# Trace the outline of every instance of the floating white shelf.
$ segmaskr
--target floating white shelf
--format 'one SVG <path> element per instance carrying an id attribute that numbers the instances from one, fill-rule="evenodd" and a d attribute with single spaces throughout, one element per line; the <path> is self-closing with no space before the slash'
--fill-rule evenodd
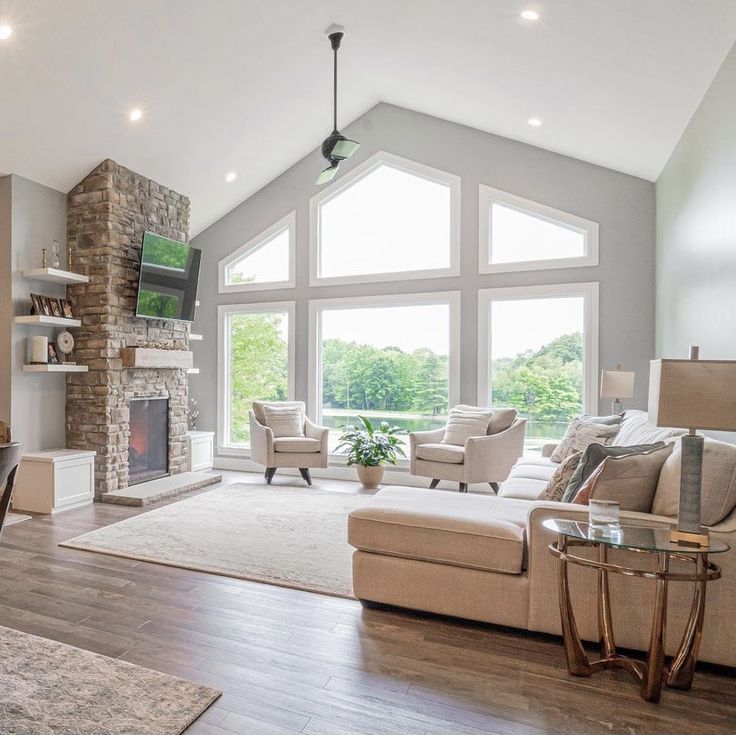
<path id="1" fill-rule="evenodd" d="M 59 373 L 66 372 L 68 373 L 75 372 L 79 373 L 84 372 L 88 372 L 88 366 L 86 365 L 58 363 L 60 364 L 25 364 L 22 368 L 24 372 L 33 373 Z"/>
<path id="2" fill-rule="evenodd" d="M 17 316 L 13 319 L 17 324 L 40 325 L 56 326 L 77 327 L 81 326 L 81 320 L 42 315 L 29 315 L 25 316 Z"/>
<path id="3" fill-rule="evenodd" d="M 203 340 L 203 336 L 202 334 L 194 333 L 190 333 L 189 338 L 190 341 L 201 341 Z"/>
<path id="4" fill-rule="evenodd" d="M 187 373 L 193 375 L 197 375 L 200 373 L 200 369 L 198 368 L 190 368 L 186 370 Z"/>
<path id="5" fill-rule="evenodd" d="M 21 272 L 25 278 L 65 284 L 89 283 L 88 276 L 67 271 L 55 268 L 39 268 L 37 269 L 25 270 Z"/>

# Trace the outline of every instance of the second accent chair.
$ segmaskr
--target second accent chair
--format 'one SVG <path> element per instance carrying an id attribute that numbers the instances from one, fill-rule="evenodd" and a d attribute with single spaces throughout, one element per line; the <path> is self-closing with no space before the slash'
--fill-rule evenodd
<path id="1" fill-rule="evenodd" d="M 491 409 L 459 405 L 450 410 L 447 426 L 433 431 L 415 432 L 410 435 L 410 450 L 411 474 L 431 478 L 430 488 L 435 488 L 441 480 L 458 482 L 460 492 L 467 492 L 468 483 L 488 483 L 494 491 L 498 491 L 498 484 L 504 481 L 518 458 L 522 456 L 525 436 L 526 420 L 517 417 L 515 409 Z"/>
<path id="2" fill-rule="evenodd" d="M 263 402 L 257 401 L 252 403 L 252 409 L 249 414 L 251 439 L 251 460 L 265 466 L 265 479 L 269 485 L 278 468 L 297 468 L 306 482 L 311 486 L 310 468 L 326 468 L 328 463 L 328 443 L 329 429 L 315 425 L 306 415 L 304 403 L 299 401 L 279 402 Z"/>

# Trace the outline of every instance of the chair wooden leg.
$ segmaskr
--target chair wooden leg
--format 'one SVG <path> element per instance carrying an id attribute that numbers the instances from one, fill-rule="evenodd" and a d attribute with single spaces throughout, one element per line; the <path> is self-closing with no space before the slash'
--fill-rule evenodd
<path id="1" fill-rule="evenodd" d="M 300 473 L 302 477 L 307 483 L 310 487 L 312 484 L 310 473 L 308 468 L 299 468 Z"/>
<path id="2" fill-rule="evenodd" d="M 435 489 L 438 485 L 440 481 L 439 479 L 432 479 L 430 483 L 429 489 Z"/>
<path id="3" fill-rule="evenodd" d="M 268 484 L 270 485 L 276 471 L 276 470 L 275 466 L 271 468 L 267 468 L 264 475 L 267 483 Z"/>
<path id="4" fill-rule="evenodd" d="M 459 492 L 462 493 L 467 493 L 468 491 L 467 486 L 468 488 L 467 483 L 461 482 L 459 484 Z"/>
<path id="5" fill-rule="evenodd" d="M 496 482 L 489 482 L 489 484 L 493 491 L 497 494 L 498 494 L 499 488 L 499 484 Z"/>

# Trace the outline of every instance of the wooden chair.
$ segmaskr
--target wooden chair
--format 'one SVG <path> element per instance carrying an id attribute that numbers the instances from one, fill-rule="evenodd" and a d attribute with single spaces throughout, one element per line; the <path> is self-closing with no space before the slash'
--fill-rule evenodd
<path id="1" fill-rule="evenodd" d="M 0 498 L 0 534 L 9 507 L 13 491 L 16 472 L 20 460 L 21 444 L 17 443 L 10 443 L 0 444 L 0 488 L 3 488 Z"/>

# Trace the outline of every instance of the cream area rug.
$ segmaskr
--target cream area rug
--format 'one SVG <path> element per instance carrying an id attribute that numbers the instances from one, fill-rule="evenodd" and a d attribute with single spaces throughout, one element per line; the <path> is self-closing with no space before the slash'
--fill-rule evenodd
<path id="1" fill-rule="evenodd" d="M 344 597 L 352 597 L 351 547 L 347 543 L 347 519 L 350 511 L 363 505 L 373 493 L 347 493 L 304 487 L 254 485 L 238 483 L 144 513 L 64 542 L 62 546 L 114 555 Z"/>
<path id="2" fill-rule="evenodd" d="M 6 735 L 179 735 L 219 697 L 222 692 L 178 678 L 67 645 L 0 626 L 0 733 Z"/>

